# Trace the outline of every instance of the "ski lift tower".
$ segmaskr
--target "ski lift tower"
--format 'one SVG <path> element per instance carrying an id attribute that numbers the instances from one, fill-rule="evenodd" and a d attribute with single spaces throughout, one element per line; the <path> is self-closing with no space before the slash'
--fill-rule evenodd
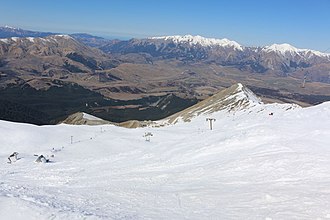
<path id="1" fill-rule="evenodd" d="M 147 132 L 142 136 L 145 137 L 145 141 L 151 142 L 150 141 L 150 137 L 154 135 L 150 132 Z"/>
<path id="2" fill-rule="evenodd" d="M 306 76 L 304 76 L 302 86 L 300 87 L 305 88 L 306 78 Z"/>
<path id="3" fill-rule="evenodd" d="M 209 121 L 210 129 L 211 130 L 213 130 L 213 122 L 217 121 L 216 120 L 215 118 L 206 118 L 206 121 Z"/>
<path id="4" fill-rule="evenodd" d="M 309 73 L 308 70 L 304 75 L 303 82 L 301 86 L 303 88 L 305 88 L 306 80 Z"/>

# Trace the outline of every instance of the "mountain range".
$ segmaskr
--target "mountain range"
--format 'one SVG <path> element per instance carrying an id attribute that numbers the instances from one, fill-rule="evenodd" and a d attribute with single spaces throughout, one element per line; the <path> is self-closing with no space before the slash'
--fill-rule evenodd
<path id="1" fill-rule="evenodd" d="M 306 73 L 310 71 L 310 81 L 330 83 L 329 72 L 330 54 L 323 53 L 318 51 L 306 49 L 299 49 L 287 44 L 274 44 L 269 46 L 259 47 L 246 47 L 239 44 L 237 42 L 226 39 L 220 39 L 206 38 L 199 36 L 184 35 L 186 36 L 175 36 L 155 37 L 144 39 L 133 39 L 126 41 L 111 42 L 101 47 L 104 52 L 125 54 L 134 53 L 147 53 L 158 59 L 169 59 L 173 58 L 188 62 L 201 62 L 213 63 L 224 66 L 233 66 L 243 71 L 245 70 L 252 73 L 265 74 L 271 74 L 281 76 L 290 76 L 301 77 L 302 72 Z M 322 71 L 313 70 L 316 68 Z"/>
<path id="2" fill-rule="evenodd" d="M 43 32 L 26 30 L 19 28 L 12 27 L 8 26 L 3 26 L 5 27 L 0 27 L 0 38 L 18 37 L 45 37 L 51 35 L 57 34 L 58 33 L 47 32 Z"/>
<path id="3" fill-rule="evenodd" d="M 9 27 L 2 27 L 0 31 L 0 84 L 2 96 L 2 101 L 22 104 L 21 97 L 15 95 L 16 88 L 31 90 L 31 96 L 27 98 L 23 109 L 35 108 L 34 100 L 47 103 L 50 97 L 56 97 L 64 91 L 71 91 L 73 87 L 79 90 L 83 90 L 92 97 L 99 97 L 104 100 L 116 100 L 124 106 L 116 107 L 118 119 L 123 116 L 128 119 L 134 119 L 135 114 L 151 104 L 148 100 L 158 100 L 171 94 L 182 100 L 188 100 L 179 108 L 169 104 L 177 111 L 194 104 L 196 99 L 202 100 L 235 83 L 242 82 L 267 102 L 279 101 L 284 102 L 294 102 L 301 105 L 317 104 L 330 99 L 330 55 L 313 50 L 296 48 L 288 44 L 276 44 L 260 47 L 247 47 L 227 39 L 216 39 L 190 35 L 178 36 L 153 37 L 142 39 L 120 40 L 110 40 L 95 36 L 81 33 L 68 35 L 56 33 L 30 31 Z M 87 104 L 83 101 L 84 97 L 80 97 L 76 106 L 70 106 L 69 102 L 62 103 L 66 110 L 59 108 L 57 113 L 49 116 L 54 121 L 77 111 L 83 111 L 104 117 L 112 108 L 115 102 L 101 101 Z M 152 118 L 168 116 L 160 109 L 153 113 Z M 174 109 L 166 109 L 167 114 L 173 113 Z M 45 107 L 44 113 L 50 111 Z"/>

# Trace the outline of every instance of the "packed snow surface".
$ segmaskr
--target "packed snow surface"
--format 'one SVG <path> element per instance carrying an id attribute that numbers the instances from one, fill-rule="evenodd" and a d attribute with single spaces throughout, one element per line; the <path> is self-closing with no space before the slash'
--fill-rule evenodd
<path id="1" fill-rule="evenodd" d="M 210 115 L 200 115 L 188 123 L 182 123 L 158 128 L 152 127 L 129 129 L 109 125 L 95 126 L 73 126 L 67 125 L 39 126 L 0 121 L 0 201 L 1 219 L 269 219 L 330 219 L 330 102 L 307 108 L 298 108 L 288 104 L 258 104 L 250 108 L 232 112 L 224 111 L 215 112 Z M 7 163 L 7 157 L 15 151 L 19 152 L 19 160 L 11 164 Z M 35 163 L 35 155 L 41 154 L 50 159 L 51 163 Z M 213 130 L 209 130 L 206 116 L 215 118 Z M 153 133 L 149 142 L 143 136 L 147 132 Z"/>

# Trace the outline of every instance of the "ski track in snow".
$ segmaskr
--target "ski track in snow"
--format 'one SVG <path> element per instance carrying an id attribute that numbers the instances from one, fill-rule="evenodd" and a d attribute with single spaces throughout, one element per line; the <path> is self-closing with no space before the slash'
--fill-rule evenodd
<path id="1" fill-rule="evenodd" d="M 199 116 L 188 123 L 182 123 L 160 128 L 149 128 L 127 129 L 110 125 L 96 126 L 71 126 L 67 125 L 47 126 L 38 126 L 0 121 L 0 138 L 1 142 L 0 155 L 0 201 L 1 219 L 269 219 L 330 219 L 330 123 L 330 102 L 317 106 L 303 109 L 299 108 L 287 110 L 286 105 L 258 105 L 247 111 L 242 110 L 234 114 L 222 111 L 211 115 L 218 120 L 214 123 L 214 130 L 210 131 L 204 116 Z M 33 163 L 36 158 L 32 154 L 55 155 L 51 163 L 41 164 Z M 21 159 L 12 164 L 7 164 L 7 156 L 14 151 L 18 151 Z M 149 143 L 142 136 L 146 132 L 154 133 Z M 73 144 L 69 142 L 73 135 Z"/>

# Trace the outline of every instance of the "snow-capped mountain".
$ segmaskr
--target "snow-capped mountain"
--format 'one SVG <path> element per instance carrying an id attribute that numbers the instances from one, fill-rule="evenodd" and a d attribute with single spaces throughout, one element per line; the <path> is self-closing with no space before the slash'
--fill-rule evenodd
<path id="1" fill-rule="evenodd" d="M 282 55 L 283 56 L 291 56 L 291 57 L 295 56 L 299 56 L 306 59 L 310 58 L 312 56 L 324 57 L 324 58 L 328 59 L 330 58 L 330 54 L 326 53 L 321 53 L 323 52 L 307 49 L 299 49 L 289 44 L 283 43 L 285 44 L 275 44 L 268 46 L 263 47 L 262 50 L 262 51 L 267 53 L 274 52 Z"/>
<path id="2" fill-rule="evenodd" d="M 89 56 L 102 55 L 101 53 L 94 50 L 93 49 L 82 44 L 69 35 L 58 34 L 56 35 L 51 35 L 44 37 L 20 37 L 0 38 L 0 55 L 4 58 L 8 58 L 14 56 L 21 56 L 19 57 L 27 56 L 32 54 L 35 55 L 48 56 L 53 55 L 66 56 L 67 54 L 76 52 L 83 53 L 87 53 Z"/>
<path id="3" fill-rule="evenodd" d="M 63 73 L 63 67 L 68 70 L 75 71 L 88 72 L 88 69 L 93 69 L 97 68 L 97 61 L 105 60 L 105 54 L 98 50 L 89 47 L 79 42 L 69 35 L 51 35 L 44 37 L 20 37 L 0 38 L 0 52 L 1 60 L 3 60 L 5 65 L 2 67 L 9 68 L 16 71 L 24 71 L 28 72 L 32 68 L 34 74 L 48 74 L 50 70 L 51 74 Z"/>
<path id="4" fill-rule="evenodd" d="M 0 207 L 2 219 L 133 219 L 320 219 L 329 219 L 330 194 L 329 190 L 330 172 L 330 123 L 330 102 L 307 108 L 296 108 L 288 104 L 260 104 L 249 91 L 245 91 L 243 86 L 239 85 L 232 91 L 239 91 L 236 96 L 254 104 L 248 107 L 229 112 L 225 109 L 198 115 L 189 122 L 160 127 L 148 127 L 128 129 L 112 125 L 86 126 L 69 125 L 41 126 L 0 121 Z M 42 155 L 49 159 L 49 163 L 35 163 L 37 157 L 33 155 Z M 10 163 L 7 157 L 14 152 L 18 152 L 17 161 Z M 207 118 L 216 119 L 211 130 Z M 147 133 L 151 139 L 146 139 Z"/>
<path id="5" fill-rule="evenodd" d="M 32 43 L 37 43 L 41 41 L 42 42 L 59 42 L 59 40 L 64 39 L 68 40 L 72 40 L 74 39 L 70 36 L 68 35 L 50 35 L 46 37 L 16 37 L 4 38 L 0 38 L 0 42 L 2 42 L 6 44 L 11 44 L 20 42 L 29 41 Z"/>
<path id="6" fill-rule="evenodd" d="M 0 38 L 18 37 L 45 37 L 47 36 L 56 34 L 57 33 L 46 32 L 42 32 L 26 30 L 19 28 L 12 27 L 5 25 L 7 26 L 1 27 L 0 28 Z"/>
<path id="7" fill-rule="evenodd" d="M 233 49 L 242 51 L 243 47 L 235 41 L 231 41 L 225 38 L 223 39 L 207 38 L 197 35 L 198 36 L 186 35 L 182 36 L 176 35 L 177 36 L 172 36 L 152 37 L 148 39 L 151 39 L 162 40 L 175 43 L 176 44 L 184 44 L 186 43 L 192 46 L 197 45 L 203 46 L 206 47 L 210 47 L 215 46 L 224 47 L 235 48 Z"/>
<path id="8" fill-rule="evenodd" d="M 284 76 L 300 68 L 312 67 L 317 64 L 324 63 L 330 64 L 330 55 L 328 54 L 313 50 L 296 48 L 288 44 L 274 44 L 269 46 L 259 47 L 245 47 L 234 41 L 223 39 L 207 38 L 200 36 L 185 35 L 183 36 L 172 36 L 152 37 L 144 39 L 134 39 L 126 41 L 114 41 L 100 48 L 105 52 L 121 54 L 142 53 L 150 54 L 155 59 L 177 59 L 190 62 L 213 62 L 221 65 L 235 67 L 241 70 L 245 70 L 251 72 L 274 74 Z M 318 78 L 323 80 L 324 76 Z"/>
<path id="9" fill-rule="evenodd" d="M 318 51 L 307 49 L 300 49 L 293 46 L 289 44 L 275 44 L 259 48 L 258 53 L 260 57 L 260 63 L 266 68 L 271 71 L 277 71 L 281 75 L 285 75 L 298 69 L 308 68 L 312 68 L 311 73 L 315 72 L 314 74 L 315 78 L 319 77 L 317 72 L 321 72 L 312 67 L 322 64 L 329 65 L 330 63 L 330 54 L 324 53 Z M 322 76 L 325 80 L 325 74 L 324 76 Z"/>

